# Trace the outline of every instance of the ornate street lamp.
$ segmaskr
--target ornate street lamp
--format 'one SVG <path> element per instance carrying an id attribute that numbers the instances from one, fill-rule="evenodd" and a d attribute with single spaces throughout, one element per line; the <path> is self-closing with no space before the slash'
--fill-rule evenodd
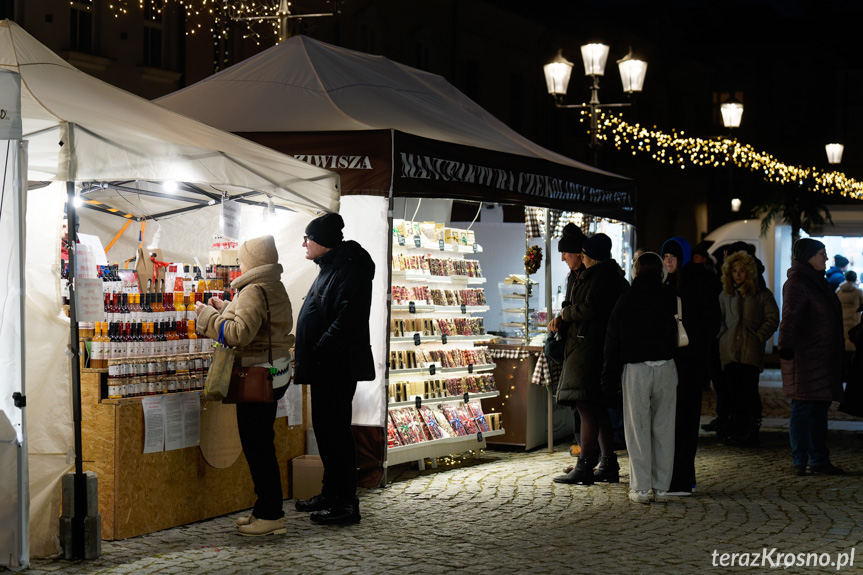
<path id="1" fill-rule="evenodd" d="M 591 97 L 588 104 L 568 105 L 563 103 L 572 71 L 573 64 L 565 59 L 560 51 L 555 59 L 543 67 L 548 91 L 554 98 L 555 104 L 557 108 L 588 109 L 590 114 L 590 145 L 595 166 L 598 162 L 598 151 L 600 144 L 598 138 L 598 114 L 599 108 L 631 106 L 630 102 L 622 103 L 601 104 L 599 98 L 599 77 L 603 76 L 609 52 L 609 47 L 598 42 L 581 46 L 585 75 L 592 78 Z M 631 51 L 618 62 L 619 69 L 624 90 L 629 95 L 642 90 L 648 63 L 634 58 Z"/>

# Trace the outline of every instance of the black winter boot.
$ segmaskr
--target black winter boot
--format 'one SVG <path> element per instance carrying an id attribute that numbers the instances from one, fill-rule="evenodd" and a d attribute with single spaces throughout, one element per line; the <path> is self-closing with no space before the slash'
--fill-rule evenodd
<path id="1" fill-rule="evenodd" d="M 594 481 L 597 482 L 607 481 L 609 483 L 619 483 L 619 472 L 620 468 L 618 463 L 616 454 L 613 453 L 608 456 L 601 456 L 598 464 L 593 471 Z"/>
<path id="2" fill-rule="evenodd" d="M 577 484 L 590 485 L 594 483 L 593 465 L 587 461 L 586 457 L 579 456 L 575 468 L 565 475 L 555 477 L 553 482 L 568 484 Z"/>
<path id="3" fill-rule="evenodd" d="M 733 435 L 726 440 L 726 444 L 730 446 L 741 447 L 760 447 L 760 436 L 761 418 L 751 418 L 748 425 L 743 433 L 739 435 Z"/>

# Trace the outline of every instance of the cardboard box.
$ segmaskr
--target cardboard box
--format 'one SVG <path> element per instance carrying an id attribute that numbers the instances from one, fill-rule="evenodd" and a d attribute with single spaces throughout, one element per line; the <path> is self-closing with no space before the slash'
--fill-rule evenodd
<path id="1" fill-rule="evenodd" d="M 291 478 L 292 498 L 298 500 L 305 500 L 321 493 L 322 487 L 323 471 L 323 465 L 320 457 L 315 455 L 301 455 L 290 460 L 291 470 Z"/>
<path id="2" fill-rule="evenodd" d="M 209 253 L 209 265 L 217 265 L 234 266 L 238 265 L 238 257 L 239 249 L 229 249 L 227 250 L 211 250 Z"/>

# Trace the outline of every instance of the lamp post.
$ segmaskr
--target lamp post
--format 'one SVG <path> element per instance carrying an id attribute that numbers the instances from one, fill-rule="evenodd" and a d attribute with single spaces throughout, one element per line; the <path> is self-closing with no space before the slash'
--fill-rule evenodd
<path id="1" fill-rule="evenodd" d="M 555 59 L 543 68 L 549 94 L 553 95 L 556 107 L 572 109 L 588 109 L 590 114 L 590 146 L 592 153 L 592 162 L 595 167 L 598 163 L 598 151 L 600 144 L 598 137 L 598 112 L 600 108 L 623 107 L 630 106 L 631 102 L 602 104 L 599 99 L 600 78 L 604 73 L 610 46 L 598 43 L 592 43 L 580 47 L 584 64 L 585 75 L 592 78 L 591 97 L 588 104 L 568 105 L 563 103 L 572 71 L 573 64 L 565 59 L 560 51 Z M 624 91 L 629 95 L 635 92 L 641 92 L 646 73 L 647 62 L 634 58 L 631 49 L 626 56 L 617 62 Z"/>
<path id="2" fill-rule="evenodd" d="M 730 131 L 740 126 L 744 109 L 743 104 L 732 96 L 720 105 L 720 109 L 723 125 Z M 731 211 L 736 213 L 740 211 L 742 202 L 739 198 L 734 197 L 734 193 L 732 180 L 733 176 L 733 168 L 729 161 L 729 187 L 731 199 Z"/>

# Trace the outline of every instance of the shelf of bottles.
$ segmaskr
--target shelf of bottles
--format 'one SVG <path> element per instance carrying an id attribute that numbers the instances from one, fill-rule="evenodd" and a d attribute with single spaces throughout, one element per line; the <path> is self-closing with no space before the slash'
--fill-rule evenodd
<path id="1" fill-rule="evenodd" d="M 103 282 L 104 308 L 103 322 L 79 323 L 81 337 L 89 349 L 84 369 L 106 373 L 108 378 L 102 377 L 101 401 L 109 401 L 158 394 L 202 390 L 212 353 L 212 340 L 195 333 L 195 302 L 206 303 L 213 294 L 225 300 L 233 299 L 233 292 L 222 288 L 240 272 L 231 266 L 207 266 L 205 277 L 197 267 L 171 263 L 166 269 L 165 277 L 155 282 L 148 280 L 146 290 L 141 294 L 136 279 L 113 266 L 99 266 L 98 273 Z"/>
<path id="2" fill-rule="evenodd" d="M 388 465 L 416 460 L 422 469 L 424 459 L 486 447 L 484 437 L 502 433 L 499 414 L 485 414 L 480 400 L 498 396 L 493 376 L 494 362 L 483 343 L 488 340 L 483 319 L 478 314 L 489 310 L 482 285 L 486 283 L 479 261 L 470 256 L 482 252 L 472 231 L 450 228 L 439 223 L 394 220 L 392 234 L 392 292 L 388 394 Z"/>

